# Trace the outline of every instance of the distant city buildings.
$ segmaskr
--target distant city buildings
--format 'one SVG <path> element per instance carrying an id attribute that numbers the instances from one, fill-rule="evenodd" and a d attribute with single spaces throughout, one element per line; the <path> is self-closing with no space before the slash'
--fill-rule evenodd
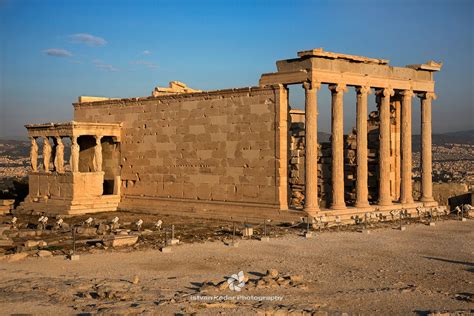
<path id="1" fill-rule="evenodd" d="M 470 144 L 465 144 L 447 143 L 442 145 L 433 145 L 433 182 L 450 183 L 448 182 L 465 183 L 469 185 L 474 185 L 474 145 Z M 414 179 L 418 179 L 421 177 L 420 170 L 420 152 L 414 152 L 413 157 L 413 165 Z"/>

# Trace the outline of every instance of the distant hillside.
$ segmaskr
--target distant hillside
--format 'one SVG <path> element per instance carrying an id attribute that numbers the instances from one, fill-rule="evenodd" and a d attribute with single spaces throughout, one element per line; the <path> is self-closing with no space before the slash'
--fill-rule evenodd
<path id="1" fill-rule="evenodd" d="M 474 144 L 474 128 L 473 130 L 461 131 L 447 133 L 441 134 L 437 134 L 433 135 L 433 142 L 440 143 L 449 143 L 454 142 L 459 143 Z"/>
<path id="2" fill-rule="evenodd" d="M 432 143 L 435 145 L 442 145 L 448 143 L 469 144 L 474 145 L 474 130 L 468 130 L 466 131 L 462 131 L 452 132 L 440 134 L 433 134 L 432 139 Z M 421 143 L 421 139 L 420 135 L 413 135 L 412 144 L 413 142 L 413 148 L 416 152 L 420 149 Z"/>
<path id="3" fill-rule="evenodd" d="M 331 133 L 330 135 L 330 133 L 322 132 L 318 132 L 318 142 L 320 143 L 325 142 L 329 142 L 330 140 Z"/>
<path id="4" fill-rule="evenodd" d="M 12 140 L 2 140 L 4 139 L 0 140 L 0 156 L 7 156 L 13 158 L 25 157 L 29 156 L 30 146 L 30 142 L 28 141 Z"/>
<path id="5" fill-rule="evenodd" d="M 24 135 L 18 135 L 16 136 L 0 136 L 0 143 L 2 142 L 15 140 L 18 141 L 28 141 L 28 136 Z"/>

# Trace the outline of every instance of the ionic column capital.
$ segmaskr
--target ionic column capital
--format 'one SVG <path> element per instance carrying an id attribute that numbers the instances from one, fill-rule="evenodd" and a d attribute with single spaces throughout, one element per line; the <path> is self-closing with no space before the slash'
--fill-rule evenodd
<path id="1" fill-rule="evenodd" d="M 371 88 L 372 87 L 366 86 L 357 86 L 355 89 L 357 94 L 370 94 L 372 93 Z"/>
<path id="2" fill-rule="evenodd" d="M 333 93 L 343 93 L 348 91 L 347 87 L 346 85 L 341 83 L 336 83 L 338 84 L 331 84 L 328 86 L 329 90 Z"/>
<path id="3" fill-rule="evenodd" d="M 307 81 L 302 84 L 304 89 L 307 90 L 319 90 L 321 86 L 321 83 L 316 81 Z"/>
<path id="4" fill-rule="evenodd" d="M 401 90 L 399 93 L 402 97 L 407 98 L 412 98 L 414 94 L 415 93 L 411 90 Z"/>
<path id="5" fill-rule="evenodd" d="M 431 100 L 435 100 L 437 99 L 437 95 L 433 92 L 420 92 L 422 93 L 418 93 L 418 97 L 422 99 Z"/>
<path id="6" fill-rule="evenodd" d="M 377 94 L 384 97 L 389 97 L 394 96 L 395 92 L 391 87 L 389 87 L 385 88 L 377 89 L 376 94 Z"/>

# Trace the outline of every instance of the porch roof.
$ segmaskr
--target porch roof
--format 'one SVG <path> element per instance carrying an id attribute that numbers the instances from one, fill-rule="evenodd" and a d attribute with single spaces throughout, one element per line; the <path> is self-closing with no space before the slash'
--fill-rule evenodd
<path id="1" fill-rule="evenodd" d="M 76 137 L 88 135 L 95 136 L 109 136 L 114 137 L 116 141 L 121 141 L 121 129 L 122 123 L 105 123 L 83 122 L 70 121 L 68 122 L 54 123 L 32 124 L 25 125 L 28 131 L 29 137 Z"/>

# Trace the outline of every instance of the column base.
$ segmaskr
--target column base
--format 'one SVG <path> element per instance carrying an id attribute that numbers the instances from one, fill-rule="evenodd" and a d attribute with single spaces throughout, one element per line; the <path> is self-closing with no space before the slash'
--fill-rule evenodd
<path id="1" fill-rule="evenodd" d="M 420 203 L 418 202 L 412 201 L 408 201 L 406 202 L 401 202 L 402 207 L 407 208 L 411 208 L 420 206 Z"/>
<path id="2" fill-rule="evenodd" d="M 393 205 L 392 201 L 390 200 L 379 200 L 377 204 L 381 206 L 389 206 Z"/>
<path id="3" fill-rule="evenodd" d="M 434 207 L 438 206 L 438 202 L 437 202 L 433 199 L 431 200 L 426 201 L 420 200 L 426 208 L 427 207 Z"/>
<path id="4" fill-rule="evenodd" d="M 371 207 L 369 203 L 367 202 L 356 202 L 354 206 L 357 208 L 369 208 Z"/>
<path id="5" fill-rule="evenodd" d="M 422 196 L 420 199 L 421 202 L 433 202 L 435 201 L 433 197 L 426 197 Z"/>
<path id="6" fill-rule="evenodd" d="M 342 210 L 346 209 L 346 205 L 344 204 L 334 204 L 330 206 L 330 209 L 335 210 Z"/>
<path id="7" fill-rule="evenodd" d="M 407 200 L 403 200 L 401 198 L 399 203 L 403 205 L 411 205 L 415 202 L 414 201 L 413 199 Z"/>

